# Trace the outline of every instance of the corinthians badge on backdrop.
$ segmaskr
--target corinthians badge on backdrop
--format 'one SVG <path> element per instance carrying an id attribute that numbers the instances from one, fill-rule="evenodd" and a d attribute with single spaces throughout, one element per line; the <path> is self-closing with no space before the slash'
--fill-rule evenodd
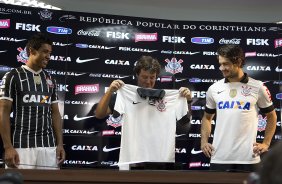
<path id="1" fill-rule="evenodd" d="M 41 79 L 40 75 L 34 75 L 34 82 L 38 85 L 42 84 L 41 83 Z"/>
<path id="2" fill-rule="evenodd" d="M 229 95 L 232 99 L 233 98 L 237 95 L 237 90 L 235 89 L 230 89 Z"/>

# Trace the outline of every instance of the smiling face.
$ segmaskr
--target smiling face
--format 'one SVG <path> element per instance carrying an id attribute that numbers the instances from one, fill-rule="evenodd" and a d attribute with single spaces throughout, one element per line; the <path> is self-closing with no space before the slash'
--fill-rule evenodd
<path id="1" fill-rule="evenodd" d="M 27 65 L 35 71 L 46 68 L 47 65 L 50 59 L 50 55 L 52 51 L 52 46 L 48 44 L 42 44 L 40 48 L 37 50 L 33 48 L 28 48 L 30 49 L 30 53 L 29 60 L 28 59 Z"/>
<path id="2" fill-rule="evenodd" d="M 218 59 L 220 67 L 219 68 L 223 75 L 223 77 L 228 79 L 232 81 L 232 79 L 237 78 L 238 78 L 239 72 L 241 69 L 238 64 L 234 64 L 227 58 L 223 57 L 219 55 Z"/>

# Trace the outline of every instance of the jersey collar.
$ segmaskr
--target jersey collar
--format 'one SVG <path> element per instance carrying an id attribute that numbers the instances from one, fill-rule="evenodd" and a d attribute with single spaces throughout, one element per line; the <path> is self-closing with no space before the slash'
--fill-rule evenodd
<path id="1" fill-rule="evenodd" d="M 249 78 L 247 74 L 248 73 L 244 73 L 244 75 L 242 79 L 239 81 L 242 83 L 246 83 L 244 84 L 248 83 Z M 226 83 L 230 82 L 226 77 L 224 83 Z"/>
<path id="2" fill-rule="evenodd" d="M 41 69 L 38 71 L 37 72 L 32 69 L 26 65 L 22 65 L 22 69 L 23 68 L 35 74 L 38 74 L 43 70 Z"/>

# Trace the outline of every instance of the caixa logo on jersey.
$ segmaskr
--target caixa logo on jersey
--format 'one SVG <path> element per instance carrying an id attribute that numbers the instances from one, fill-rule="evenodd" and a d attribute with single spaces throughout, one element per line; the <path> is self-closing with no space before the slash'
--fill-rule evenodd
<path id="1" fill-rule="evenodd" d="M 51 100 L 50 96 L 42 95 L 41 95 L 25 94 L 22 99 L 23 99 L 23 103 L 26 104 L 35 104 L 33 103 L 40 104 L 51 104 Z"/>
<path id="2" fill-rule="evenodd" d="M 193 37 L 192 39 L 191 37 L 191 42 L 195 44 L 210 44 L 214 43 L 214 39 L 210 37 Z"/>
<path id="3" fill-rule="evenodd" d="M 282 100 L 282 93 L 278 93 L 277 95 L 276 93 L 276 99 Z"/>
<path id="4" fill-rule="evenodd" d="M 89 145 L 73 145 L 71 148 L 72 150 L 77 151 L 98 151 L 98 147 L 97 146 Z"/>
<path id="5" fill-rule="evenodd" d="M 17 61 L 22 63 L 26 63 L 28 59 L 28 54 L 27 56 L 26 48 L 22 49 L 23 48 L 19 47 L 16 49 L 20 52 L 17 56 Z"/>
<path id="6" fill-rule="evenodd" d="M 63 27 L 50 26 L 46 28 L 47 32 L 55 34 L 72 34 L 72 29 Z"/>

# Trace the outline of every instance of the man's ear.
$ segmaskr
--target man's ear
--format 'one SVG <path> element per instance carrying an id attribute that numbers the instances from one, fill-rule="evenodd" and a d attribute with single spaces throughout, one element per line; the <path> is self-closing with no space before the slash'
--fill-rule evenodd
<path id="1" fill-rule="evenodd" d="M 29 49 L 29 54 L 31 55 L 35 55 L 36 50 L 31 47 L 27 48 Z"/>

